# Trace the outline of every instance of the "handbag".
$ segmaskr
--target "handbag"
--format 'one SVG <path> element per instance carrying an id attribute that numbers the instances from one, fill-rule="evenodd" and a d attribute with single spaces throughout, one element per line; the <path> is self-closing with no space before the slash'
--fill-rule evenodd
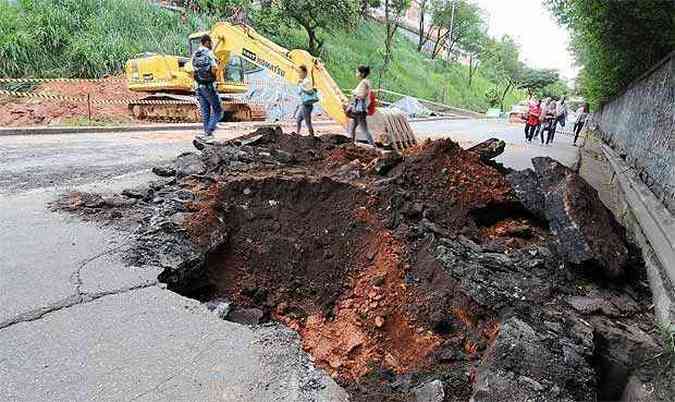
<path id="1" fill-rule="evenodd" d="M 301 98 L 303 104 L 308 105 L 312 105 L 320 101 L 319 95 L 319 91 L 314 87 L 314 69 L 312 68 L 310 75 L 313 88 L 309 91 L 302 91 Z"/>
<path id="2" fill-rule="evenodd" d="M 303 91 L 302 96 L 302 103 L 305 104 L 311 104 L 309 105 L 316 103 L 320 101 L 318 89 L 313 89 L 310 91 Z"/>

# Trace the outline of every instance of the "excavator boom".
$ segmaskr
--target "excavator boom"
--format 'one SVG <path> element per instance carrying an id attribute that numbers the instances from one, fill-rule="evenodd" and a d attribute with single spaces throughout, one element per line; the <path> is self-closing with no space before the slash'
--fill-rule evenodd
<path id="1" fill-rule="evenodd" d="M 217 87 L 220 93 L 242 93 L 245 89 L 242 59 L 266 69 L 293 84 L 297 84 L 300 79 L 300 66 L 306 66 L 312 82 L 319 92 L 320 104 L 325 112 L 342 126 L 347 127 L 349 120 L 343 107 L 349 102 L 321 61 L 302 49 L 288 50 L 257 33 L 251 26 L 221 22 L 215 24 L 209 34 L 213 42 L 213 51 L 218 62 Z M 193 113 L 189 118 L 193 120 L 199 117 L 193 100 L 188 99 L 192 93 L 192 66 L 189 59 L 172 56 L 153 55 L 143 58 L 130 60 L 127 64 L 127 75 L 130 89 L 143 92 L 162 90 L 171 92 L 158 99 L 169 104 L 157 108 L 159 114 L 170 111 L 176 114 L 178 109 L 190 109 Z M 391 109 L 379 111 L 369 118 L 371 130 L 381 141 L 392 145 L 397 151 L 415 144 L 415 137 L 403 112 Z M 239 100 L 236 99 L 224 102 L 226 113 L 231 110 L 230 114 L 237 120 L 261 120 L 261 113 L 255 111 L 253 106 L 247 105 Z M 146 113 L 153 113 L 154 107 L 139 102 L 138 105 L 129 105 L 137 113 L 134 108 Z M 190 36 L 190 51 L 196 50 L 195 46 L 204 33 L 196 33 Z"/>
<path id="2" fill-rule="evenodd" d="M 330 75 L 321 61 L 304 50 L 288 50 L 276 44 L 258 33 L 251 27 L 244 25 L 235 25 L 225 22 L 219 22 L 212 28 L 211 35 L 214 42 L 214 53 L 218 59 L 226 59 L 233 55 L 238 55 L 250 62 L 266 69 L 291 83 L 296 84 L 300 78 L 300 66 L 305 65 L 315 86 L 320 91 L 320 104 L 328 115 L 342 125 L 346 125 L 348 120 L 343 106 L 348 100 Z"/>
<path id="3" fill-rule="evenodd" d="M 340 89 L 321 61 L 304 50 L 296 49 L 290 51 L 276 44 L 258 33 L 251 27 L 244 25 L 235 25 L 225 22 L 219 22 L 214 27 L 210 34 L 214 42 L 214 52 L 217 59 L 226 59 L 234 55 L 239 55 L 250 62 L 265 68 L 282 77 L 289 82 L 296 84 L 300 79 L 300 66 L 306 66 L 313 83 L 320 93 L 320 104 L 326 113 L 342 126 L 347 127 L 349 119 L 344 110 L 344 106 L 349 100 Z M 374 129 L 375 135 L 399 151 L 416 144 L 415 136 L 405 115 L 397 109 L 379 111 L 371 118 L 369 126 Z"/>

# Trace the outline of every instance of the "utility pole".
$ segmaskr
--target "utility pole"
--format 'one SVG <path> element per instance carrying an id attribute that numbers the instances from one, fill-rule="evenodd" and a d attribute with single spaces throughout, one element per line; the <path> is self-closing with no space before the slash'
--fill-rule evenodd
<path id="1" fill-rule="evenodd" d="M 448 28 L 449 33 L 446 47 L 447 49 L 447 61 L 450 62 L 451 58 L 451 49 L 452 37 L 454 25 L 454 19 L 456 3 L 456 0 L 449 0 L 452 2 L 451 11 L 451 17 L 450 24 Z"/>

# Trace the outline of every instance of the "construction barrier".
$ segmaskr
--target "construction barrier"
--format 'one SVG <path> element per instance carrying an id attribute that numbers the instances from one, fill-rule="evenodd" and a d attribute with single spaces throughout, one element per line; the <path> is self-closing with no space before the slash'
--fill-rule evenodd
<path id="1" fill-rule="evenodd" d="M 0 83 L 30 83 L 53 82 L 100 82 L 116 80 L 124 80 L 127 78 L 121 77 L 110 77 L 106 78 L 94 79 L 70 78 L 0 78 Z"/>

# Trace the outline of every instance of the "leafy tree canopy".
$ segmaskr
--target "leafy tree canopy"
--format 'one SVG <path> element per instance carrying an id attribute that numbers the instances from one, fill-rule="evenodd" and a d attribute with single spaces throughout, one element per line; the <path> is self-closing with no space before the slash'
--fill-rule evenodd
<path id="1" fill-rule="evenodd" d="M 321 36 L 326 33 L 338 29 L 348 29 L 353 27 L 358 20 L 360 5 L 359 0 L 274 0 L 271 5 L 279 10 L 280 16 L 302 27 L 306 32 L 308 36 L 308 50 L 313 54 L 318 54 L 319 50 L 323 46 L 324 40 Z"/>
<path id="2" fill-rule="evenodd" d="M 572 36 L 571 47 L 582 70 L 578 79 L 578 84 L 587 100 L 596 104 L 617 94 L 631 82 L 675 48 L 675 2 L 660 0 L 546 0 L 547 5 L 561 24 L 569 28 Z"/>

